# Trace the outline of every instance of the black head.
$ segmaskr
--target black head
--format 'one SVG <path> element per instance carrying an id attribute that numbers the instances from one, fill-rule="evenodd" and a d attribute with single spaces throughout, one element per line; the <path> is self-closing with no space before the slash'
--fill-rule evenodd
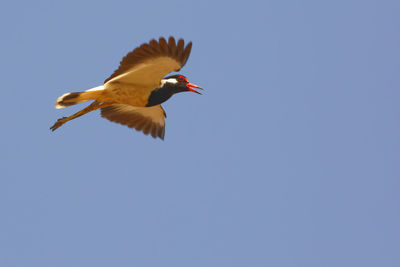
<path id="1" fill-rule="evenodd" d="M 201 89 L 203 88 L 189 82 L 185 76 L 181 75 L 172 75 L 164 78 L 161 80 L 162 87 L 166 86 L 172 89 L 174 94 L 175 93 L 189 91 L 199 94 L 202 94 L 194 89 L 194 88 Z"/>
<path id="2" fill-rule="evenodd" d="M 203 89 L 196 85 L 189 83 L 186 77 L 182 75 L 172 75 L 166 77 L 161 80 L 160 87 L 153 90 L 149 97 L 148 102 L 145 106 L 152 106 L 160 104 L 164 102 L 170 98 L 173 94 L 177 93 L 190 91 L 198 94 L 202 94 L 197 91 L 193 88 Z"/>

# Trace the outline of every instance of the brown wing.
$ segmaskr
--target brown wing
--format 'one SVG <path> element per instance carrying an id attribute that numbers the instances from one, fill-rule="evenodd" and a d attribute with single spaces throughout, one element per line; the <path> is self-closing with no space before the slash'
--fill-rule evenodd
<path id="1" fill-rule="evenodd" d="M 159 41 L 152 40 L 148 43 L 143 44 L 126 55 L 122 60 L 119 67 L 104 83 L 118 82 L 147 85 L 158 85 L 161 79 L 170 72 L 179 71 L 185 64 L 190 54 L 192 43 L 190 42 L 185 46 L 184 40 L 180 39 L 176 44 L 174 37 L 169 37 L 168 42 L 163 38 L 159 38 Z"/>
<path id="2" fill-rule="evenodd" d="M 113 122 L 119 123 L 135 129 L 142 132 L 147 135 L 150 133 L 153 138 L 160 137 L 158 138 L 164 139 L 165 129 L 165 120 L 166 114 L 163 108 L 159 105 L 154 106 L 150 107 L 136 107 L 128 105 L 120 104 L 116 104 L 102 108 L 101 109 L 101 116 Z"/>

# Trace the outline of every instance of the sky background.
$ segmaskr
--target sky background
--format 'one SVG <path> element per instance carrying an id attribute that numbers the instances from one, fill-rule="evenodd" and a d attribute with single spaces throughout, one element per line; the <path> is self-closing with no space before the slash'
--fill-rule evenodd
<path id="1" fill-rule="evenodd" d="M 163 266 L 273 267 L 400 266 L 400 125 L 400 52 L 400 2 L 378 0 L 288 1 L 12 1 L 0 2 L 1 61 L 0 194 L 0 267 L 135 266 L 153 267 Z M 185 93 L 176 95 L 164 105 L 167 113 L 165 141 L 157 140 L 128 128 L 105 120 L 96 111 L 70 122 L 53 133 L 48 129 L 57 118 L 70 115 L 86 105 L 81 105 L 61 110 L 54 109 L 55 98 L 66 92 L 83 90 L 100 85 L 117 67 L 122 57 L 137 46 L 159 36 L 173 36 L 193 42 L 192 54 L 181 72 L 192 82 L 205 88 L 204 95 Z"/>

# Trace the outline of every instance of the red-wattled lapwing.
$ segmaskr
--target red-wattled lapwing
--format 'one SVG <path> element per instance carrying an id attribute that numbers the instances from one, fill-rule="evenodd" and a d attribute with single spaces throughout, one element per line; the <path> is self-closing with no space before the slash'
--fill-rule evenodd
<path id="1" fill-rule="evenodd" d="M 189 82 L 184 75 L 174 75 L 163 78 L 167 74 L 174 71 L 179 71 L 185 64 L 191 52 L 192 43 L 190 42 L 185 46 L 184 40 L 180 39 L 176 44 L 174 37 L 170 37 L 167 42 L 164 38 L 143 44 L 126 55 L 122 60 L 119 67 L 102 85 L 83 92 L 66 93 L 57 99 L 55 106 L 58 109 L 84 102 L 94 100 L 88 107 L 68 117 L 60 118 L 50 129 L 54 131 L 68 121 L 100 108 L 102 117 L 114 122 L 142 131 L 146 135 L 150 133 L 153 138 L 158 137 L 164 140 L 166 114 L 160 104 L 167 100 L 176 93 L 189 91 L 200 94 L 194 88 L 203 89 Z"/>

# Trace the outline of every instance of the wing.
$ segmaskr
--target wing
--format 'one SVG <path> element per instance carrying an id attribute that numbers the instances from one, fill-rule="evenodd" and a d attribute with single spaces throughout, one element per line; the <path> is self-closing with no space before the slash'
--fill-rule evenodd
<path id="1" fill-rule="evenodd" d="M 142 132 L 147 135 L 150 133 L 153 138 L 160 137 L 163 141 L 165 130 L 165 120 L 166 114 L 163 108 L 159 105 L 154 106 L 150 107 L 136 107 L 128 105 L 120 104 L 116 104 L 101 108 L 101 116 L 113 122 L 119 123 L 135 129 Z"/>
<path id="2" fill-rule="evenodd" d="M 176 44 L 174 37 L 169 37 L 168 42 L 163 38 L 159 38 L 159 41 L 152 40 L 148 43 L 143 44 L 126 55 L 122 60 L 119 67 L 109 78 L 105 80 L 104 84 L 115 82 L 129 83 L 152 86 L 156 85 L 158 86 L 162 78 L 169 73 L 175 71 L 179 71 L 185 64 L 191 52 L 192 43 L 190 42 L 185 46 L 184 40 L 180 39 Z"/>

